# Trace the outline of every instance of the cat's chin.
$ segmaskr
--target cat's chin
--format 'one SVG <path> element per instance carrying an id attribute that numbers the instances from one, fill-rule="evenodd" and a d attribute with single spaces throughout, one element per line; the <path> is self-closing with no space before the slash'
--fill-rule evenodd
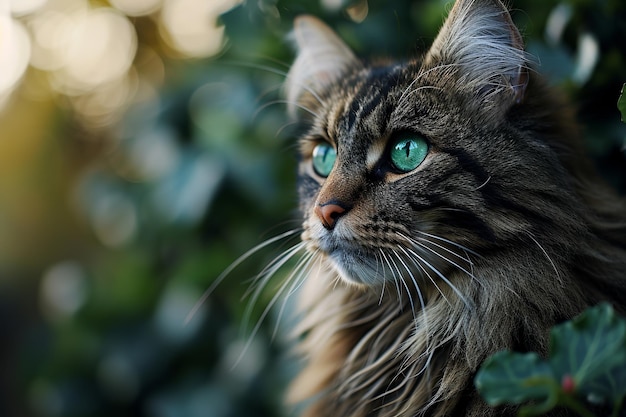
<path id="1" fill-rule="evenodd" d="M 399 269 L 391 270 L 389 265 L 381 257 L 377 257 L 365 248 L 342 244 L 323 239 L 312 242 L 308 249 L 309 251 L 322 253 L 329 267 L 336 272 L 338 276 L 344 283 L 355 286 L 364 287 L 377 288 L 394 279 L 403 278 L 399 276 Z"/>
<path id="2" fill-rule="evenodd" d="M 382 285 L 383 279 L 379 278 L 377 279 L 372 277 L 367 274 L 357 273 L 351 268 L 345 268 L 336 264 L 333 261 L 333 267 L 342 281 L 346 284 L 362 288 L 365 287 L 377 287 Z"/>
<path id="3" fill-rule="evenodd" d="M 385 280 L 385 275 L 381 266 L 377 262 L 357 253 L 353 254 L 342 251 L 336 251 L 326 255 L 333 268 L 344 282 L 351 285 L 355 285 L 361 287 L 378 287 L 384 284 Z"/>
<path id="4" fill-rule="evenodd" d="M 313 223 L 313 226 L 306 228 L 302 235 L 302 240 L 308 243 L 307 248 L 310 252 L 322 254 L 330 266 L 344 283 L 355 286 L 363 287 L 378 288 L 390 281 L 400 278 L 400 270 L 405 269 L 397 266 L 395 270 L 391 270 L 391 260 L 391 255 L 378 255 L 369 248 L 355 244 L 358 239 L 348 227 L 338 227 L 330 234 L 317 223 Z M 400 261 L 400 265 L 411 265 L 410 261 Z"/>

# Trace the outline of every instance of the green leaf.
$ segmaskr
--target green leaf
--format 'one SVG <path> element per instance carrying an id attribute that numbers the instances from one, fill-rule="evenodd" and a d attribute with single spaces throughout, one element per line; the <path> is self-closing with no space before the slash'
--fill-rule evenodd
<path id="1" fill-rule="evenodd" d="M 567 376 L 571 376 L 574 381 L 574 391 L 583 397 L 600 402 L 609 402 L 613 405 L 626 394 L 626 321 L 617 316 L 609 304 L 604 303 L 587 310 L 575 319 L 555 327 L 551 334 L 550 365 L 556 377 L 560 380 Z"/>
<path id="2" fill-rule="evenodd" d="M 621 114 L 621 121 L 626 123 L 626 98 L 625 96 L 626 84 L 624 84 L 621 91 L 620 96 L 617 103 L 617 106 Z"/>
<path id="3" fill-rule="evenodd" d="M 578 399 L 584 399 L 593 403 L 604 403 L 612 406 L 615 414 L 619 411 L 626 395 L 626 320 L 616 315 L 609 303 L 603 303 L 586 311 L 574 319 L 553 328 L 551 335 L 549 360 L 543 360 L 535 353 L 522 354 L 505 351 L 495 354 L 484 363 L 475 380 L 475 385 L 485 400 L 491 405 L 531 403 L 520 408 L 520 416 L 533 416 L 545 413 L 558 404 L 576 410 L 580 415 L 588 416 L 592 415 Z"/>
<path id="4" fill-rule="evenodd" d="M 587 382 L 581 387 L 581 391 L 587 395 L 587 400 L 592 403 L 608 403 L 614 408 L 619 408 L 626 395 L 626 362 L 622 362 L 621 366 L 617 366 L 613 368 L 607 373 Z"/>
<path id="5" fill-rule="evenodd" d="M 511 404 L 519 404 L 531 400 L 544 401 L 544 405 L 552 407 L 557 399 L 559 386 L 548 363 L 542 359 L 534 352 L 524 354 L 507 351 L 501 351 L 488 358 L 479 371 L 475 379 L 475 384 L 478 390 L 488 404 L 492 405 Z"/>

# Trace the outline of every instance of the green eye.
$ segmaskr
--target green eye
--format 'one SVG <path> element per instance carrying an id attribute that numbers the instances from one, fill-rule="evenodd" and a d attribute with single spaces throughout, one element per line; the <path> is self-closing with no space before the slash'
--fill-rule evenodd
<path id="1" fill-rule="evenodd" d="M 336 158 L 336 152 L 334 148 L 329 144 L 324 142 L 319 144 L 314 148 L 312 158 L 313 168 L 317 174 L 323 177 L 327 177 L 330 173 L 334 165 Z"/>
<path id="2" fill-rule="evenodd" d="M 395 168 L 404 173 L 411 171 L 418 167 L 425 159 L 428 153 L 429 148 L 428 143 L 424 138 L 416 134 L 404 134 L 392 140 L 391 147 L 390 158 Z"/>

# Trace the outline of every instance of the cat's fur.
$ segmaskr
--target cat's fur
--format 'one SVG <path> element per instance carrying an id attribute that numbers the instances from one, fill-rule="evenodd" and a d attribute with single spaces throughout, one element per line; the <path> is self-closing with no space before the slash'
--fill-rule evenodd
<path id="1" fill-rule="evenodd" d="M 385 62 L 366 65 L 327 27 L 311 16 L 297 19 L 294 32 L 299 53 L 288 77 L 287 92 L 292 112 L 308 131 L 301 140 L 300 195 L 305 228 L 302 237 L 314 258 L 301 295 L 301 350 L 308 363 L 291 388 L 291 402 L 310 400 L 305 416 L 515 416 L 514 408 L 490 408 L 480 399 L 473 386 L 474 374 L 487 356 L 501 349 L 547 353 L 549 328 L 606 299 L 623 313 L 626 307 L 626 205 L 598 182 L 585 156 L 571 109 L 536 74 L 506 7 L 498 0 L 457 0 L 430 50 L 423 56 L 404 63 Z M 399 132 L 415 132 L 428 138 L 430 149 L 426 160 L 411 173 L 399 173 L 388 164 L 388 141 Z M 337 160 L 327 179 L 316 174 L 311 166 L 311 150 L 323 140 L 337 148 Z M 317 207 L 331 202 L 346 211 L 333 213 L 333 225 L 325 224 Z"/>

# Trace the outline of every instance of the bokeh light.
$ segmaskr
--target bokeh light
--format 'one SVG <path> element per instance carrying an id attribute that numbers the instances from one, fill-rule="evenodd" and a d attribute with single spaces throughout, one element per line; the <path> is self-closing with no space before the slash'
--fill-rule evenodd
<path id="1" fill-rule="evenodd" d="M 56 27 L 56 32 L 52 34 L 51 43 L 60 47 L 55 52 L 59 59 L 61 65 L 53 74 L 55 85 L 60 91 L 71 94 L 89 91 L 100 86 L 122 78 L 128 71 L 133 61 L 137 47 L 137 41 L 134 28 L 127 18 L 113 9 L 105 8 L 92 9 L 88 8 L 68 14 Z"/>
<path id="2" fill-rule="evenodd" d="M 79 310 L 87 299 L 87 279 L 84 271 L 80 264 L 74 261 L 63 261 L 48 268 L 45 272 L 42 279 L 40 287 L 40 301 L 41 307 L 48 319 L 57 320 L 67 319 Z"/>
<path id="3" fill-rule="evenodd" d="M 47 74 L 49 88 L 55 93 L 67 97 L 71 106 L 84 123 L 92 127 L 112 126 L 136 98 L 135 94 L 140 90 L 145 93 L 147 85 L 143 78 L 148 73 L 135 70 L 140 52 L 150 47 L 139 42 L 132 19 L 142 18 L 153 22 L 159 29 L 161 39 L 176 56 L 194 58 L 211 56 L 219 53 L 224 44 L 224 29 L 218 22 L 219 15 L 238 4 L 241 0 L 111 0 L 109 7 L 84 0 L 0 0 L 0 104 L 0 112 L 10 95 L 18 88 L 27 71 L 28 65 Z"/>
<path id="4" fill-rule="evenodd" d="M 217 21 L 219 15 L 242 1 L 236 0 L 165 0 L 162 12 L 162 32 L 165 39 L 171 47 L 185 55 L 192 57 L 208 57 L 219 52 L 223 43 L 223 26 L 218 26 Z"/>
<path id="5" fill-rule="evenodd" d="M 9 0 L 10 8 L 11 12 L 14 16 L 18 16 L 25 15 L 32 13 L 41 8 L 48 0 Z"/>
<path id="6" fill-rule="evenodd" d="M 50 10 L 35 16 L 28 23 L 33 42 L 33 51 L 30 63 L 34 67 L 46 71 L 54 71 L 59 69 L 63 66 L 63 62 L 61 52 L 64 46 L 62 37 L 59 34 L 62 28 L 68 27 L 70 19 L 66 13 L 54 10 Z"/>
<path id="7" fill-rule="evenodd" d="M 4 95 L 8 94 L 22 77 L 28 65 L 31 49 L 28 35 L 24 27 L 20 22 L 15 20 L 8 16 L 4 16 L 0 14 L 0 98 Z"/>
<path id="8" fill-rule="evenodd" d="M 157 11 L 161 7 L 162 0 L 110 0 L 111 5 L 124 13 L 129 16 L 141 16 L 153 13 Z"/>

